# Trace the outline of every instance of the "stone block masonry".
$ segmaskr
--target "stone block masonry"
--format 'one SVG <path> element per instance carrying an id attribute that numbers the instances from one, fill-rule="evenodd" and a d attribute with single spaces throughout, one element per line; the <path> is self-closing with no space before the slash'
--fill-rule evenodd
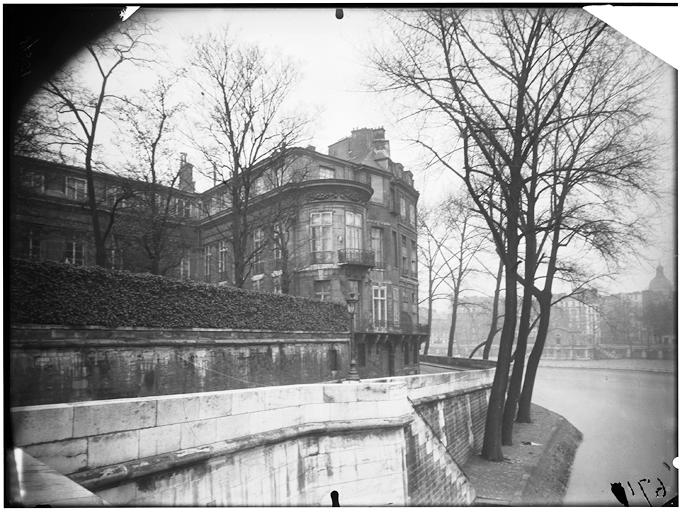
<path id="1" fill-rule="evenodd" d="M 330 491 L 338 490 L 341 505 L 435 505 L 472 503 L 475 494 L 450 447 L 417 409 L 421 405 L 481 391 L 491 386 L 493 370 L 474 370 L 467 372 L 398 377 L 339 384 L 321 383 L 63 404 L 16 407 L 11 410 L 13 441 L 27 452 L 113 505 L 251 505 L 330 505 Z"/>
<path id="2" fill-rule="evenodd" d="M 70 328 L 62 326 L 35 326 L 24 325 L 11 327 L 10 348 L 11 405 L 29 405 L 161 395 L 329 381 L 345 376 L 349 336 L 345 333 L 297 331 L 291 332 L 221 329 L 85 328 Z"/>

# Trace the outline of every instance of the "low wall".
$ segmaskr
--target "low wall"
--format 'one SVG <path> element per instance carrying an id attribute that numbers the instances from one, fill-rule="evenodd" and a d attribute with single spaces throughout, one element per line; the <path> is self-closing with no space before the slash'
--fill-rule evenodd
<path id="1" fill-rule="evenodd" d="M 345 375 L 348 356 L 348 333 L 298 331 L 280 332 L 258 330 L 209 329 L 101 328 L 70 328 L 62 326 L 12 325 L 10 332 L 10 405 L 28 405 L 147 396 L 329 381 Z"/>
<path id="2" fill-rule="evenodd" d="M 493 360 L 475 359 L 456 357 L 452 357 L 433 355 L 421 355 L 419 360 L 423 363 L 430 363 L 447 366 L 456 369 L 482 369 L 495 368 L 496 362 Z"/>
<path id="3" fill-rule="evenodd" d="M 472 503 L 475 494 L 460 467 L 450 442 L 442 442 L 441 433 L 417 410 L 430 404 L 486 391 L 491 385 L 494 370 L 397 377 L 338 384 L 313 384 L 65 404 L 18 407 L 11 409 L 14 442 L 28 453 L 76 481 L 112 505 L 330 505 L 330 491 L 338 490 L 341 505 L 460 505 Z M 472 416 L 483 427 L 483 419 Z"/>

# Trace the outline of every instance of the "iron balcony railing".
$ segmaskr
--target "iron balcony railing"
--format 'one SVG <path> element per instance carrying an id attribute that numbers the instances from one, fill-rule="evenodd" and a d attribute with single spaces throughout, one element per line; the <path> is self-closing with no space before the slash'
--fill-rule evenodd
<path id="1" fill-rule="evenodd" d="M 338 251 L 338 262 L 341 264 L 371 267 L 375 266 L 375 254 L 373 250 L 350 249 L 342 249 Z"/>

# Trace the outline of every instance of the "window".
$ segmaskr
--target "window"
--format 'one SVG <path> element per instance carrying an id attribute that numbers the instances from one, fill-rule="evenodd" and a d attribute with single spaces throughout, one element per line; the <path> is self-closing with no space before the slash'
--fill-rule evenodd
<path id="1" fill-rule="evenodd" d="M 188 255 L 181 258 L 180 263 L 180 279 L 190 279 L 190 275 L 191 267 L 190 262 L 190 258 Z"/>
<path id="2" fill-rule="evenodd" d="M 408 344 L 409 343 L 404 343 L 403 347 L 404 357 L 404 364 L 409 366 L 410 362 L 410 348 Z"/>
<path id="3" fill-rule="evenodd" d="M 332 262 L 332 212 L 320 212 L 318 213 L 311 213 L 311 248 L 313 263 L 325 263 Z"/>
<path id="4" fill-rule="evenodd" d="M 331 294 L 331 284 L 330 280 L 318 280 L 314 282 L 314 290 L 315 298 L 322 301 L 326 301 L 330 300 Z"/>
<path id="5" fill-rule="evenodd" d="M 68 198 L 74 200 L 85 200 L 86 196 L 86 181 L 82 179 L 70 177 L 66 177 L 66 182 L 65 180 L 66 188 L 65 193 Z"/>
<path id="6" fill-rule="evenodd" d="M 371 248 L 375 255 L 375 261 L 376 267 L 380 268 L 384 266 L 383 257 L 383 229 L 381 228 L 371 227 Z"/>
<path id="7" fill-rule="evenodd" d="M 218 243 L 218 271 L 220 280 L 224 280 L 226 276 L 228 269 L 228 242 L 225 240 L 223 240 Z"/>
<path id="8" fill-rule="evenodd" d="M 85 244 L 80 240 L 72 240 L 66 242 L 64 253 L 64 262 L 77 265 L 84 265 L 85 261 Z"/>
<path id="9" fill-rule="evenodd" d="M 411 241 L 411 272 L 414 277 L 417 275 L 417 246 L 415 241 Z"/>
<path id="10" fill-rule="evenodd" d="M 400 196 L 400 215 L 402 219 L 405 219 L 407 214 L 407 206 L 406 201 L 403 196 Z"/>
<path id="11" fill-rule="evenodd" d="M 402 234 L 401 241 L 401 266 L 402 274 L 408 273 L 408 253 L 406 237 Z"/>
<path id="12" fill-rule="evenodd" d="M 41 243 L 39 238 L 34 231 L 29 231 L 28 235 L 27 244 L 27 259 L 38 260 L 41 258 Z"/>
<path id="13" fill-rule="evenodd" d="M 283 254 L 282 247 L 283 241 L 280 236 L 280 227 L 273 233 L 273 245 L 274 265 L 274 269 L 281 269 L 282 265 Z"/>
<path id="14" fill-rule="evenodd" d="M 373 299 L 372 303 L 373 319 L 374 326 L 386 326 L 386 286 L 373 286 Z"/>
<path id="15" fill-rule="evenodd" d="M 262 177 L 257 177 L 252 183 L 251 192 L 252 192 L 251 196 L 256 196 L 261 194 L 265 192 L 265 186 L 264 181 Z"/>
<path id="16" fill-rule="evenodd" d="M 408 214 L 409 222 L 413 225 L 417 224 L 416 223 L 416 214 L 415 205 L 411 203 L 409 205 L 409 216 Z"/>
<path id="17" fill-rule="evenodd" d="M 398 248 L 397 233 L 396 231 L 392 231 L 393 246 L 394 266 L 395 269 L 399 268 L 398 261 Z"/>
<path id="18" fill-rule="evenodd" d="M 362 235 L 363 217 L 360 213 L 345 212 L 346 226 L 346 249 L 351 250 L 358 250 L 362 249 Z"/>
<path id="19" fill-rule="evenodd" d="M 265 242 L 264 237 L 264 232 L 262 228 L 257 228 L 253 235 L 253 249 L 254 253 L 252 267 L 252 271 L 254 275 L 264 274 L 264 264 L 263 255 Z"/>
<path id="20" fill-rule="evenodd" d="M 204 278 L 207 282 L 211 280 L 212 272 L 213 250 L 213 245 L 207 245 L 203 247 L 204 259 Z"/>
<path id="21" fill-rule="evenodd" d="M 328 353 L 328 355 L 330 371 L 338 371 L 339 369 L 339 362 L 338 351 L 335 349 L 330 349 Z"/>
<path id="22" fill-rule="evenodd" d="M 191 214 L 191 201 L 181 198 L 177 198 L 175 201 L 175 215 L 182 217 L 189 218 Z"/>
<path id="23" fill-rule="evenodd" d="M 376 175 L 370 175 L 370 184 L 374 191 L 371 201 L 378 203 L 383 204 L 385 199 L 384 196 L 383 177 Z"/>
<path id="24" fill-rule="evenodd" d="M 392 289 L 392 300 L 393 316 L 393 320 L 395 325 L 399 325 L 400 317 L 400 310 L 399 306 L 400 302 L 400 292 L 398 287 L 394 286 Z"/>
<path id="25" fill-rule="evenodd" d="M 334 179 L 335 177 L 335 169 L 327 167 L 321 166 L 319 168 L 319 179 Z"/>
<path id="26" fill-rule="evenodd" d="M 365 367 L 366 365 L 366 347 L 365 343 L 357 343 L 357 365 L 360 367 Z"/>
<path id="27" fill-rule="evenodd" d="M 23 174 L 22 179 L 22 185 L 33 192 L 44 193 L 45 187 L 45 176 L 41 173 L 29 171 Z"/>

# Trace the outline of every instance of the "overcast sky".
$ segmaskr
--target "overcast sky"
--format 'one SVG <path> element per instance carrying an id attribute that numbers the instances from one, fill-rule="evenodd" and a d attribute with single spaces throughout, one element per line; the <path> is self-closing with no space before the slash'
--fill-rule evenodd
<path id="1" fill-rule="evenodd" d="M 318 151 L 326 153 L 328 145 L 350 134 L 352 128 L 384 126 L 391 146 L 392 158 L 402 163 L 414 173 L 416 187 L 421 193 L 421 203 L 430 204 L 458 186 L 453 177 L 442 171 L 424 170 L 425 155 L 407 141 L 415 128 L 407 121 L 401 121 L 391 97 L 370 92 L 365 84 L 371 76 L 368 57 L 374 44 L 380 45 L 388 36 L 383 12 L 373 9 L 345 9 L 342 20 L 335 19 L 335 9 L 147 9 L 158 21 L 157 42 L 166 46 L 170 57 L 182 63 L 188 56 L 186 38 L 228 25 L 236 40 L 257 44 L 269 53 L 292 59 L 301 75 L 289 104 L 312 114 L 314 121 L 310 127 L 308 144 L 314 145 Z M 630 262 L 629 273 L 608 286 L 610 291 L 633 291 L 646 288 L 658 263 L 664 264 L 667 277 L 672 279 L 675 265 L 673 257 L 675 236 L 673 198 L 669 195 L 660 211 L 652 213 L 658 219 L 654 237 L 657 241 L 645 250 L 646 261 Z M 668 112 L 664 129 L 670 139 L 672 126 L 670 114 L 674 92 L 670 65 L 664 88 L 658 98 L 659 112 Z M 133 93 L 133 88 L 149 84 L 153 77 L 136 72 L 134 81 L 129 75 L 117 84 Z M 669 148 L 668 165 L 664 173 L 664 187 L 669 193 L 675 190 L 672 154 L 673 148 Z M 190 161 L 199 162 L 198 153 L 189 146 L 180 150 L 188 152 Z M 210 182 L 200 180 L 199 189 L 206 189 Z M 480 282 L 478 287 L 488 291 L 490 283 Z"/>

